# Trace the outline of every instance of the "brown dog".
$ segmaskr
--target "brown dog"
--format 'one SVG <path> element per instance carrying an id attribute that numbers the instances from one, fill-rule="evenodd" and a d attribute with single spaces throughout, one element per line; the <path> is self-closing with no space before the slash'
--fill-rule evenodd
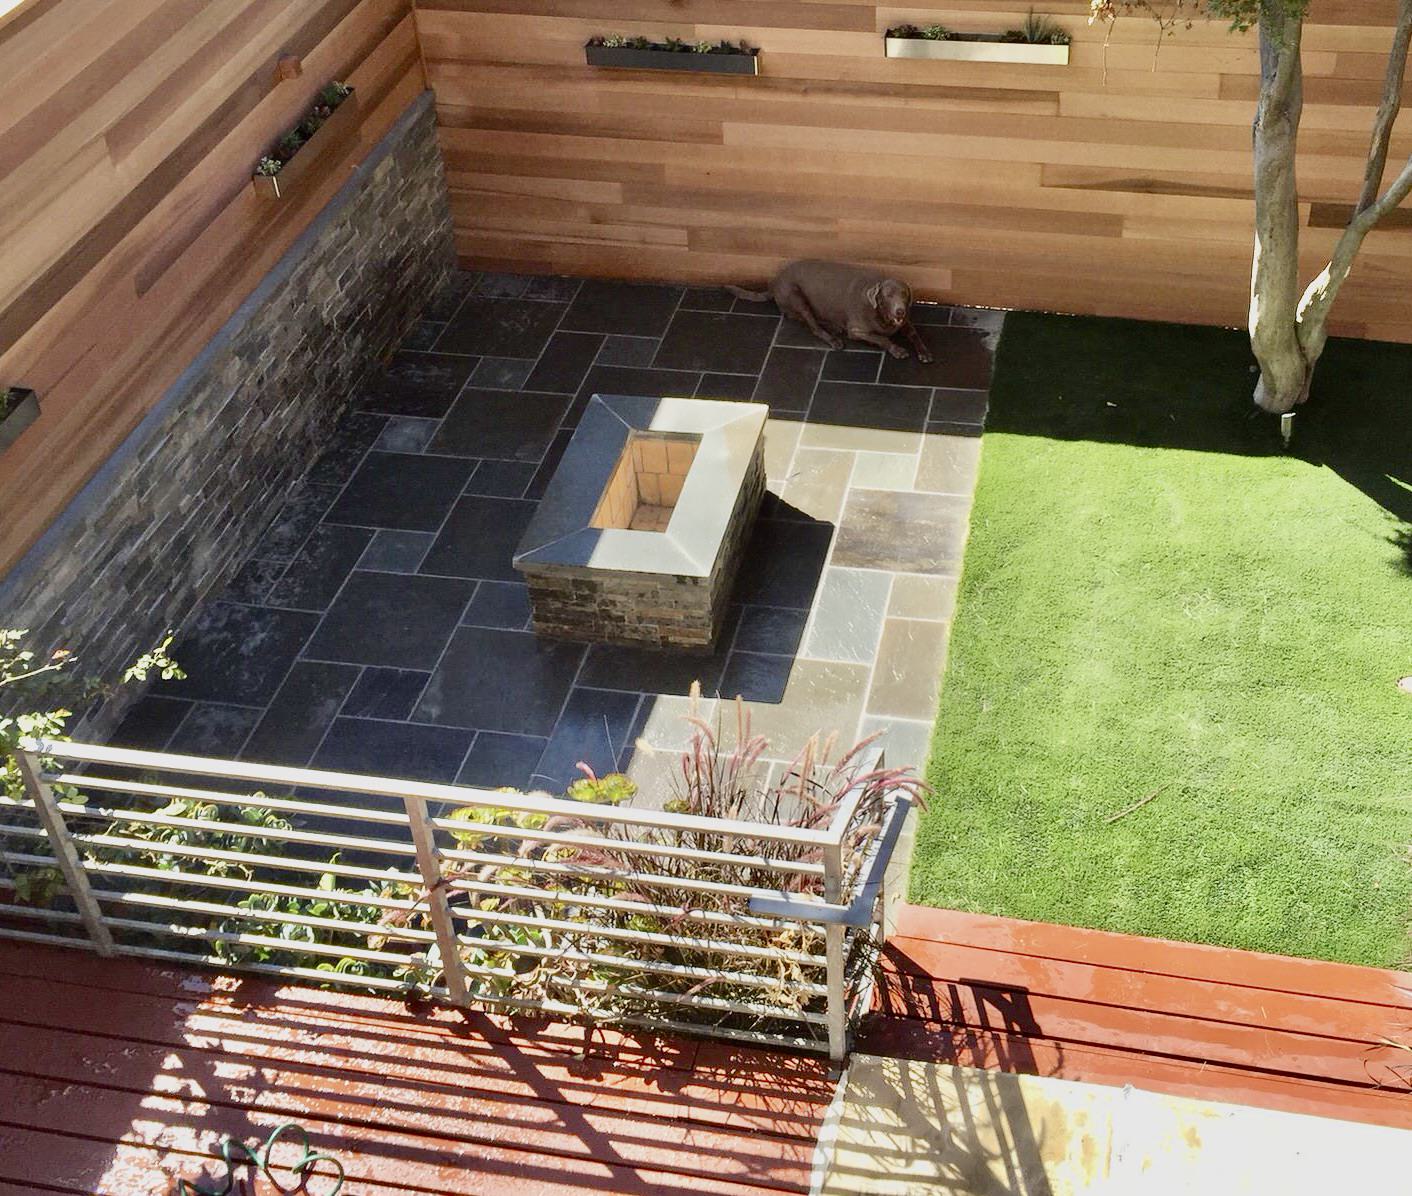
<path id="1" fill-rule="evenodd" d="M 892 338 L 902 332 L 922 363 L 929 363 L 934 359 L 907 315 L 913 298 L 908 285 L 870 268 L 818 260 L 798 260 L 784 265 L 764 291 L 753 291 L 731 286 L 726 288 L 739 298 L 755 302 L 775 301 L 783 313 L 805 324 L 813 334 L 835 349 L 842 349 L 847 338 L 883 347 L 895 358 L 907 358 L 909 351 Z"/>

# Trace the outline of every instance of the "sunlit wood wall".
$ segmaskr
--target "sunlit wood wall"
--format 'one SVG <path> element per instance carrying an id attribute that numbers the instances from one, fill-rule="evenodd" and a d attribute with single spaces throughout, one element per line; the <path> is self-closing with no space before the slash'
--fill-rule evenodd
<path id="1" fill-rule="evenodd" d="M 438 105 L 461 256 L 469 263 L 497 268 L 701 281 L 761 279 L 784 258 L 814 254 L 896 265 L 927 295 L 970 303 L 1243 325 L 1252 227 L 1250 129 L 1259 72 L 1254 38 L 1205 22 L 1166 40 L 1154 58 L 1154 26 L 1134 17 L 1118 24 L 1105 50 L 1103 31 L 1086 25 L 1087 0 L 1037 0 L 1074 35 L 1068 67 L 887 60 L 880 34 L 896 22 L 942 23 L 962 31 L 997 31 L 1019 23 L 1029 4 L 988 0 L 928 0 L 907 7 L 843 0 L 418 0 L 418 29 Z M 1306 268 L 1316 272 L 1340 222 L 1358 189 L 1370 123 L 1383 72 L 1394 0 L 1317 0 L 1305 34 L 1306 106 L 1301 163 Z M 609 33 L 742 38 L 761 48 L 761 78 L 595 70 L 584 65 L 581 46 L 589 35 Z M 1338 309 L 1339 331 L 1412 341 L 1412 227 L 1376 232 Z M 1409 116 L 1393 150 L 1404 158 L 1412 146 Z"/>
<path id="2" fill-rule="evenodd" d="M 29 386 L 40 393 L 43 415 L 0 460 L 0 575 L 34 540 L 170 385 L 347 177 L 349 170 L 425 86 L 409 0 L 27 0 L 0 21 L 0 382 Z M 248 178 L 261 153 L 304 113 L 315 91 L 330 79 L 345 79 L 359 91 L 361 135 L 340 157 L 320 167 L 307 192 L 277 205 L 256 200 Z M 302 58 L 301 76 L 277 82 L 276 65 L 284 55 Z"/>

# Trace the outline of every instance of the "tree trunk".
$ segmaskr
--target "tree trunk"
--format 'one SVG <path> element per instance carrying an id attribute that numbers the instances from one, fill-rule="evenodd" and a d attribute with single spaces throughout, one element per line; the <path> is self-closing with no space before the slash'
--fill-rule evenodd
<path id="1" fill-rule="evenodd" d="M 1254 398 L 1257 405 L 1270 412 L 1285 413 L 1307 398 L 1313 363 L 1307 356 L 1299 334 L 1299 218 L 1295 161 L 1298 129 L 1302 110 L 1302 71 L 1299 54 L 1303 20 L 1276 1 L 1262 5 L 1259 33 L 1262 81 L 1253 131 L 1255 175 L 1255 242 L 1249 320 L 1251 344 L 1261 371 Z"/>

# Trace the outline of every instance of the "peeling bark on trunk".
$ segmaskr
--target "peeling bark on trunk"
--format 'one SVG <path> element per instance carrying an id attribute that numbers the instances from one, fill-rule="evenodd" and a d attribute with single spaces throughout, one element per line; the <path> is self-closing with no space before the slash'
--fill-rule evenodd
<path id="1" fill-rule="evenodd" d="M 1386 192 L 1380 195 L 1391 134 L 1399 112 L 1412 32 L 1412 0 L 1398 0 L 1397 24 L 1387 66 L 1382 97 L 1375 118 L 1362 188 L 1353 216 L 1336 245 L 1329 264 L 1300 296 L 1298 280 L 1299 217 L 1295 171 L 1297 136 L 1302 104 L 1302 72 L 1299 55 L 1303 20 L 1275 0 L 1262 4 L 1260 21 L 1261 91 L 1254 127 L 1256 234 L 1249 323 L 1252 347 L 1261 369 L 1254 402 L 1267 411 L 1284 414 L 1307 399 L 1313 372 L 1326 344 L 1328 314 L 1368 233 L 1412 192 L 1412 158 Z"/>
<path id="2" fill-rule="evenodd" d="M 1302 109 L 1301 20 L 1270 4 L 1259 25 L 1262 85 L 1253 130 L 1255 177 L 1255 240 L 1249 320 L 1251 344 L 1261 370 L 1254 402 L 1271 412 L 1287 412 L 1307 396 L 1312 366 L 1307 360 L 1297 330 L 1300 295 L 1298 271 L 1299 216 L 1295 164 L 1298 128 Z"/>

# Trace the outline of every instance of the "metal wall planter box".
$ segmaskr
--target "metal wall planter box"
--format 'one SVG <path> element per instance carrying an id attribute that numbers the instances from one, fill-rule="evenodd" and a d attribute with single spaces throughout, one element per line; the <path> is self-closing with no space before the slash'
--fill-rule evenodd
<path id="1" fill-rule="evenodd" d="M 298 150 L 276 175 L 252 175 L 252 185 L 257 195 L 266 200 L 281 200 L 292 194 L 319 163 L 342 150 L 357 133 L 359 125 L 359 104 L 356 90 L 349 93 L 315 132 Z"/>
<path id="2" fill-rule="evenodd" d="M 10 391 L 17 393 L 19 397 L 7 414 L 0 416 L 0 453 L 13 445 L 23 431 L 33 424 L 40 414 L 40 407 L 36 394 L 31 390 L 11 386 Z"/>
<path id="3" fill-rule="evenodd" d="M 970 37 L 955 37 L 945 40 L 886 37 L 886 57 L 903 58 L 1047 65 L 1067 65 L 1070 60 L 1070 45 L 1002 41 L 997 37 L 977 35 Z"/>
<path id="4" fill-rule="evenodd" d="M 587 65 L 623 69 L 680 71 L 740 75 L 758 75 L 758 52 L 738 53 L 700 53 L 651 48 L 615 47 L 587 45 L 585 49 Z"/>

